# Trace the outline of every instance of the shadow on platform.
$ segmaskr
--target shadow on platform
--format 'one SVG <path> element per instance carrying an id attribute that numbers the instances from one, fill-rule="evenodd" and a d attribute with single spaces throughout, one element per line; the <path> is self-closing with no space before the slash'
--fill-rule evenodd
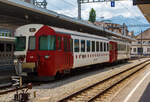
<path id="1" fill-rule="evenodd" d="M 140 99 L 139 102 L 150 102 L 150 83 L 149 83 L 143 94 Z"/>

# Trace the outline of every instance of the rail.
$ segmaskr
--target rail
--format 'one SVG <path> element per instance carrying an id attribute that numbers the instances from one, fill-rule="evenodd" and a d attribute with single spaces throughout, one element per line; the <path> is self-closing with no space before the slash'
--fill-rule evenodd
<path id="1" fill-rule="evenodd" d="M 143 62 L 132 67 L 117 74 L 101 81 L 85 88 L 81 89 L 81 90 L 74 93 L 58 101 L 59 102 L 66 102 L 70 101 L 72 102 L 83 101 L 90 102 L 94 100 L 101 95 L 114 86 L 126 79 L 130 76 L 137 72 L 146 66 L 150 64 L 150 60 L 147 60 Z"/>

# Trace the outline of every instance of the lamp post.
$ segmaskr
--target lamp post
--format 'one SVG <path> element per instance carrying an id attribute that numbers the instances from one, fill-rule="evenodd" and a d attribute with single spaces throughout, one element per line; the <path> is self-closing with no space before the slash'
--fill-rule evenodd
<path id="1" fill-rule="evenodd" d="M 78 6 L 78 19 L 81 20 L 81 4 L 80 0 L 77 0 Z"/>
<path id="2" fill-rule="evenodd" d="M 141 32 L 141 58 L 143 54 L 143 45 L 142 34 L 142 29 Z"/>

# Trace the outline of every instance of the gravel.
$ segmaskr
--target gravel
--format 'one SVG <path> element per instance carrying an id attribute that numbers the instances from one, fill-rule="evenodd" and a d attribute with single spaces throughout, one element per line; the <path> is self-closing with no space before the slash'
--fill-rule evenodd
<path id="1" fill-rule="evenodd" d="M 128 62 L 130 63 L 124 64 L 123 64 L 107 68 L 93 71 L 92 72 L 88 72 L 81 75 L 77 75 L 69 78 L 58 81 L 53 81 L 47 84 L 41 84 L 43 85 L 33 87 L 33 89 L 28 91 L 31 95 L 30 96 L 30 101 L 28 102 L 55 102 L 70 94 L 75 92 L 83 88 L 93 84 L 110 76 L 114 75 L 114 74 L 126 69 L 129 67 L 133 66 L 144 61 L 148 59 L 149 58 L 145 58 L 141 60 L 136 60 Z M 0 102 L 8 102 L 12 101 L 14 96 L 15 92 L 14 92 L 1 96 L 0 97 Z M 34 99 L 34 92 L 36 92 L 36 96 Z"/>

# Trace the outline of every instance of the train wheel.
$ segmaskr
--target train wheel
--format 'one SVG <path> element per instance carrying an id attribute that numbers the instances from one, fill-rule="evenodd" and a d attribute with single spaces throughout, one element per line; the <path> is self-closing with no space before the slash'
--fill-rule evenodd
<path id="1" fill-rule="evenodd" d="M 56 81 L 57 80 L 62 78 L 62 74 L 59 72 L 57 72 L 55 76 Z"/>

